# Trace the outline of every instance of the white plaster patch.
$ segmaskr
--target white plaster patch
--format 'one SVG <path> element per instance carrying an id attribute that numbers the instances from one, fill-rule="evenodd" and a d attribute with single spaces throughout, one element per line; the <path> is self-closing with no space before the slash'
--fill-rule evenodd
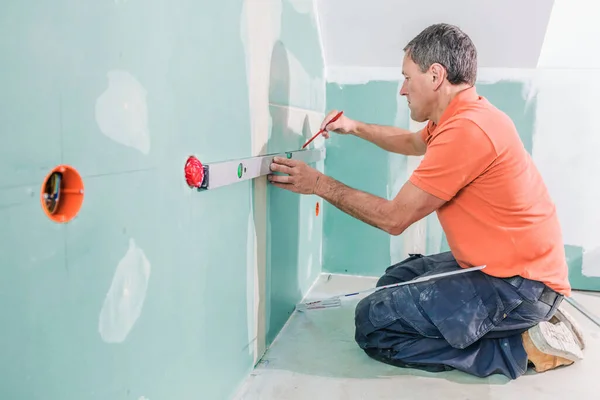
<path id="1" fill-rule="evenodd" d="M 407 156 L 390 152 L 388 155 L 388 159 L 389 181 L 387 185 L 387 198 L 390 200 L 396 197 L 401 188 L 406 182 L 408 176 L 406 168 L 407 164 Z M 395 236 L 390 234 L 390 259 L 392 263 L 398 262 L 406 257 L 405 248 L 404 250 L 405 234 Z M 405 127 L 409 119 L 409 111 L 406 100 L 397 95 L 397 106 L 394 126 L 401 127 Z M 401 81 L 399 82 L 396 94 L 400 92 Z"/>
<path id="2" fill-rule="evenodd" d="M 254 343 L 254 365 L 265 351 L 266 347 L 265 319 L 266 313 L 266 282 L 267 216 L 266 212 L 267 196 L 266 180 L 257 180 L 254 185 L 252 210 L 253 216 L 254 231 L 253 236 L 253 255 L 252 259 L 254 299 L 253 303 Z"/>
<path id="3" fill-rule="evenodd" d="M 325 56 L 325 52 L 323 34 L 320 16 L 320 13 L 318 7 L 318 0 L 312 0 L 311 2 L 313 5 L 313 14 L 315 21 L 317 33 L 319 40 L 319 44 L 321 55 L 323 62 L 324 67 L 327 65 L 327 61 Z M 323 73 L 325 75 L 326 71 L 325 67 Z"/>
<path id="4" fill-rule="evenodd" d="M 265 149 L 268 139 L 270 115 L 268 107 L 269 99 L 271 56 L 274 46 L 280 35 L 281 29 L 282 7 L 281 0 L 269 0 L 260 2 L 245 0 L 241 17 L 240 25 L 241 39 L 244 46 L 248 87 L 252 137 L 252 147 L 254 155 L 260 155 L 261 151 Z"/>
<path id="5" fill-rule="evenodd" d="M 600 247 L 596 247 L 589 250 L 584 249 L 582 260 L 582 275 L 589 277 L 600 277 Z"/>
<path id="6" fill-rule="evenodd" d="M 426 254 L 427 236 L 427 220 L 424 218 L 411 225 L 404 233 L 404 248 L 405 254 L 416 253 Z M 407 176 L 408 178 L 418 166 L 423 158 L 423 156 L 410 156 L 407 161 Z M 427 123 L 418 123 L 411 119 L 409 120 L 409 131 L 416 132 L 425 127 Z"/>
<path id="7" fill-rule="evenodd" d="M 352 85 L 365 84 L 374 81 L 398 81 L 401 85 L 404 80 L 400 64 L 398 67 L 361 67 L 339 66 L 326 66 L 326 81 L 329 83 L 335 83 L 341 85 Z M 530 98 L 532 90 L 536 89 L 528 84 L 536 77 L 536 69 L 494 68 L 484 67 L 478 69 L 477 82 L 489 84 L 496 83 L 502 81 L 516 81 L 525 83 L 525 91 L 524 98 Z"/>
<path id="8" fill-rule="evenodd" d="M 256 249 L 256 235 L 253 217 L 254 214 L 251 206 L 247 224 L 247 238 L 246 255 L 247 265 L 246 270 L 247 274 L 246 281 L 246 295 L 247 317 L 248 349 L 249 355 L 256 354 L 256 339 L 258 334 L 255 311 L 255 294 L 257 291 L 255 288 L 255 280 L 257 279 L 255 266 L 257 261 L 255 253 Z"/>
<path id="9" fill-rule="evenodd" d="M 600 203 L 600 186 L 593 182 L 594 172 L 600 169 L 600 158 L 597 153 L 600 146 L 600 135 L 595 134 L 597 107 L 600 102 L 600 82 L 589 79 L 589 75 L 576 70 L 540 70 L 535 83 L 538 91 L 536 117 L 533 140 L 533 159 L 541 174 L 556 205 L 563 233 L 564 243 L 582 247 L 585 251 L 583 269 L 585 274 L 591 276 L 600 276 L 600 266 L 595 264 L 599 257 L 594 256 L 596 249 L 600 247 L 600 237 L 597 233 L 600 225 L 600 213 L 597 208 Z"/>
<path id="10" fill-rule="evenodd" d="M 536 69 L 522 69 L 500 68 L 478 68 L 477 84 L 493 84 L 505 81 L 522 83 L 523 87 L 521 95 L 526 102 L 526 106 L 529 106 L 530 102 L 538 95 L 538 88 L 535 83 L 538 72 Z"/>
<path id="11" fill-rule="evenodd" d="M 332 83 L 336 83 L 340 85 L 351 84 L 364 84 L 373 81 L 398 81 L 402 82 L 404 78 L 402 74 L 402 70 L 401 65 L 397 67 L 360 67 L 338 66 L 327 66 L 325 73 L 327 82 Z"/>
<path id="12" fill-rule="evenodd" d="M 388 167 L 391 180 L 386 187 L 388 200 L 393 200 L 406 181 L 406 162 L 405 160 L 406 156 L 400 154 L 390 153 L 388 155 Z M 394 261 L 403 259 L 405 255 L 404 243 L 405 241 L 405 235 L 404 234 L 396 236 L 390 234 L 390 244 L 389 242 L 390 249 L 390 260 Z"/>
<path id="13" fill-rule="evenodd" d="M 146 90 L 136 78 L 127 71 L 114 70 L 108 72 L 108 87 L 97 99 L 95 107 L 95 118 L 102 133 L 116 142 L 135 149 L 146 155 L 150 152 L 150 138 L 148 124 L 148 112 L 146 98 Z"/>
<path id="14" fill-rule="evenodd" d="M 308 215 L 302 217 L 308 219 L 307 236 L 305 239 L 305 243 L 307 244 L 306 250 L 310 252 L 308 258 L 307 265 L 304 271 L 304 275 L 301 281 L 303 287 L 302 294 L 304 295 L 309 286 L 313 283 L 311 279 L 313 272 L 313 254 L 314 244 L 319 238 L 315 238 L 313 231 L 314 231 L 314 220 L 315 216 L 312 214 L 313 208 L 311 207 L 306 207 L 306 212 Z M 310 200 L 309 204 L 317 204 Z M 303 268 L 299 268 L 300 272 Z"/>
<path id="15" fill-rule="evenodd" d="M 325 100 L 325 79 L 321 77 L 312 78 L 308 73 L 302 64 L 293 53 L 286 49 L 289 61 L 290 75 L 290 83 L 289 104 L 305 104 L 306 108 L 312 109 L 324 112 L 326 107 Z"/>
<path id="16" fill-rule="evenodd" d="M 151 266 L 142 249 L 137 246 L 132 237 L 129 241 L 129 247 L 124 257 L 119 261 L 110 287 L 106 295 L 99 317 L 99 332 L 103 340 L 108 343 L 119 343 L 124 341 L 135 324 L 141 313 L 146 296 Z"/>
<path id="17" fill-rule="evenodd" d="M 246 73 L 248 85 L 248 97 L 253 156 L 264 155 L 267 149 L 268 136 L 271 129 L 271 119 L 269 107 L 269 96 L 271 57 L 274 45 L 279 38 L 281 30 L 282 8 L 281 0 L 267 0 L 261 1 L 245 0 L 240 18 L 240 38 L 245 51 Z M 267 188 L 265 176 L 255 180 L 253 194 L 253 221 L 254 227 L 253 254 L 247 268 L 252 268 L 253 286 L 252 291 L 253 301 L 248 303 L 252 305 L 252 316 L 248 318 L 254 325 L 252 330 L 254 343 L 253 353 L 255 364 L 265 349 L 266 337 L 265 333 L 266 319 L 266 241 L 262 239 L 267 235 L 267 225 L 266 194 Z M 250 295 L 250 289 L 248 289 L 248 299 Z"/>
<path id="18" fill-rule="evenodd" d="M 426 222 L 426 245 L 428 254 L 432 254 L 439 253 L 441 250 L 442 239 L 444 234 L 444 232 L 436 212 L 433 212 L 425 218 Z"/>
<path id="19" fill-rule="evenodd" d="M 479 68 L 477 74 L 477 82 L 480 83 L 493 84 L 502 81 L 509 81 L 528 82 L 534 79 L 537 73 L 536 69 L 527 69 L 505 68 L 491 68 Z"/>
<path id="20" fill-rule="evenodd" d="M 312 250 L 308 258 L 307 266 L 304 279 L 301 282 L 301 295 L 304 297 L 312 285 L 314 280 L 310 279 L 312 275 L 313 271 L 313 255 Z"/>
<path id="21" fill-rule="evenodd" d="M 309 213 L 308 224 L 308 236 L 307 240 L 310 242 L 313 237 L 314 219 L 311 214 L 312 213 Z M 311 210 L 310 207 L 309 210 Z"/>

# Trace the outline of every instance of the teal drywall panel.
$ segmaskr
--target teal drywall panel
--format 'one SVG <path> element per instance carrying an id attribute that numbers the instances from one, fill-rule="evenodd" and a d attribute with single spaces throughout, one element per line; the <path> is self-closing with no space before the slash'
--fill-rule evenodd
<path id="1" fill-rule="evenodd" d="M 206 4 L 182 0 L 170 4 L 163 1 L 80 3 L 64 0 L 34 8 L 13 1 L 0 6 L 0 15 L 5 72 L 0 79 L 4 88 L 0 113 L 4 143 L 0 187 L 0 242 L 4 273 L 0 289 L 3 349 L 0 363 L 2 398 L 90 399 L 227 398 L 252 368 L 254 284 L 248 261 L 252 259 L 252 186 L 249 181 L 201 194 L 188 189 L 183 180 L 183 165 L 188 155 L 195 154 L 205 163 L 251 155 L 245 56 L 240 31 L 241 0 Z M 79 216 L 66 226 L 50 223 L 40 210 L 39 193 L 41 181 L 53 166 L 66 162 L 81 170 L 85 185 L 85 200 Z"/>
<path id="2" fill-rule="evenodd" d="M 535 125 L 536 101 L 535 95 L 530 99 L 526 98 L 529 94 L 524 82 L 514 81 L 500 81 L 492 84 L 478 83 L 476 86 L 478 94 L 488 99 L 491 103 L 510 117 L 514 123 L 526 150 L 531 154 L 533 149 L 533 137 Z"/>
<path id="3" fill-rule="evenodd" d="M 37 195 L 38 187 L 51 165 L 61 158 L 60 105 L 60 84 L 58 78 L 61 61 L 56 59 L 52 53 L 61 38 L 57 38 L 53 28 L 52 20 L 61 16 L 61 8 L 50 4 L 31 8 L 14 1 L 3 2 L 0 8 L 0 44 L 4 74 L 1 79 L 2 85 L 2 94 L 0 98 L 0 137 L 2 141 L 0 148 L 0 162 L 4 163 L 11 159 L 11 168 L 0 173 L 0 190 L 21 187 L 25 184 L 37 186 L 34 190 Z M 24 204 L 30 200 L 26 191 L 18 190 L 10 194 L 5 193 L 12 203 Z M 0 206 L 5 207 L 7 202 L 3 201 Z M 33 137 L 36 145 L 31 146 Z"/>
<path id="4" fill-rule="evenodd" d="M 329 272 L 365 275 L 381 275 L 390 263 L 390 234 L 362 222 L 344 213 L 328 203 L 324 204 L 323 269 Z M 387 198 L 389 175 L 388 152 L 368 142 L 353 136 L 333 134 L 327 142 L 327 158 L 325 162 L 326 174 L 351 187 L 382 197 Z M 327 109 L 343 110 L 348 117 L 366 122 L 388 125 L 392 125 L 396 122 L 398 90 L 398 82 L 371 82 L 360 85 L 347 85 L 327 84 Z"/>
<path id="5" fill-rule="evenodd" d="M 313 78 L 323 77 L 324 73 L 324 61 L 323 61 L 317 22 L 315 13 L 315 9 L 313 0 L 282 0 L 282 11 L 280 40 L 285 43 L 287 48 L 298 60 L 307 74 Z"/>
<path id="6" fill-rule="evenodd" d="M 600 278 L 596 277 L 591 277 L 583 275 L 582 271 L 583 261 L 583 248 L 579 246 L 565 245 L 565 251 L 569 269 L 569 279 L 572 289 L 577 290 L 600 291 Z"/>
<path id="7" fill-rule="evenodd" d="M 6 94 L 0 115 L 7 141 L 16 146 L 2 153 L 5 170 L 12 171 L 0 180 L 0 206 L 2 253 L 11 265 L 1 286 L 2 303 L 11 305 L 1 316 L 12 324 L 3 331 L 4 342 L 13 344 L 1 364 L 6 398 L 170 398 L 183 397 L 227 398 L 252 367 L 255 329 L 254 235 L 265 234 L 254 229 L 253 183 L 245 182 L 205 193 L 192 192 L 183 182 L 183 164 L 190 153 L 207 163 L 251 155 L 246 67 L 240 29 L 241 1 L 227 1 L 207 7 L 183 0 L 174 5 L 159 1 L 80 5 L 66 1 L 33 10 L 11 4 L 3 6 L 5 47 L 14 74 L 3 77 Z M 269 188 L 269 272 L 266 285 L 270 296 L 267 306 L 268 342 L 273 340 L 301 295 L 320 273 L 322 216 L 315 216 L 315 196 L 300 196 Z M 272 86 L 279 71 L 283 73 L 283 90 L 271 97 L 273 128 L 269 149 L 297 149 L 319 127 L 314 123 L 292 128 L 284 111 L 297 112 L 296 106 L 319 111 L 324 98 L 323 66 L 315 22 L 312 1 L 291 3 L 283 1 L 281 41 L 274 47 Z M 39 187 L 48 170 L 60 163 L 69 163 L 83 173 L 86 197 L 79 216 L 67 226 L 48 222 L 39 207 Z M 282 54 L 291 58 L 281 69 Z M 11 37 L 23 38 L 17 45 L 7 39 Z M 29 385 L 16 385 L 24 375 Z"/>
<path id="8" fill-rule="evenodd" d="M 266 334 L 266 344 L 270 345 L 283 327 L 308 288 L 316 279 L 321 271 L 320 264 L 320 252 L 322 224 L 322 218 L 316 216 L 315 209 L 316 204 L 319 200 L 314 196 L 303 196 L 269 185 L 267 206 L 268 213 L 267 232 L 267 274 L 266 297 L 267 301 Z"/>
<path id="9" fill-rule="evenodd" d="M 322 217 L 316 215 L 315 208 L 319 199 L 314 196 L 305 196 L 268 185 L 267 190 L 267 213 L 266 306 L 266 344 L 271 344 L 293 311 L 295 306 L 302 298 L 307 288 L 317 277 L 321 270 L 321 259 Z M 290 107 L 291 92 L 295 77 L 291 68 L 290 56 L 291 52 L 283 41 L 276 41 L 271 56 L 269 94 L 271 130 L 266 147 L 260 153 L 267 154 L 297 150 L 301 148 L 304 142 L 316 132 L 322 119 L 308 118 L 315 113 L 306 108 Z M 326 96 L 316 88 L 309 91 L 310 97 Z M 287 2 L 284 1 L 283 24 L 286 14 L 293 14 L 289 9 L 285 11 Z M 304 99 L 308 101 L 296 105 L 308 107 L 312 104 L 310 99 Z M 322 162 L 310 165 L 322 169 Z M 298 29 L 308 29 L 299 25 Z"/>
<path id="10" fill-rule="evenodd" d="M 274 56 L 280 60 L 285 57 L 286 68 L 281 68 L 272 64 L 270 94 L 269 99 L 272 104 L 285 105 L 307 110 L 324 111 L 325 99 L 324 64 L 313 0 L 281 0 L 281 29 L 278 42 L 274 46 Z M 292 80 L 294 89 L 292 94 L 289 85 Z M 279 81 L 281 85 L 273 86 L 274 81 Z"/>
<path id="11" fill-rule="evenodd" d="M 267 189 L 267 281 L 266 292 L 267 304 L 266 333 L 267 346 L 273 341 L 293 311 L 296 303 L 302 298 L 298 276 L 301 267 L 299 261 L 301 248 L 300 225 L 304 222 L 300 220 L 301 195 L 269 185 Z M 278 153 L 300 148 L 303 142 L 302 132 L 294 132 L 288 125 L 288 114 L 291 110 L 287 107 L 270 106 L 272 125 L 270 137 L 268 143 L 268 153 Z"/>
<path id="12" fill-rule="evenodd" d="M 269 77 L 269 99 L 270 131 L 266 148 L 260 150 L 262 154 L 299 150 L 304 142 L 318 130 L 322 117 L 315 116 L 315 111 L 323 111 L 325 92 L 323 76 L 324 66 L 312 0 L 289 1 L 283 0 L 281 4 L 281 31 L 278 39 L 274 44 L 271 54 Z M 286 322 L 297 304 L 321 271 L 321 251 L 323 218 L 315 213 L 316 204 L 320 200 L 314 196 L 304 196 L 268 185 L 267 190 L 267 241 L 265 299 L 266 308 L 265 325 L 267 346 L 271 344 Z M 323 161 L 310 166 L 323 170 Z"/>

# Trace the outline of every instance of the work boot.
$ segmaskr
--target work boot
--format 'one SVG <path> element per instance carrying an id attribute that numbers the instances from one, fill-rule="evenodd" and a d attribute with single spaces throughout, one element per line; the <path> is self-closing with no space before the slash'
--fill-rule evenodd
<path id="1" fill-rule="evenodd" d="M 566 323 L 561 321 L 557 317 L 555 321 L 541 322 L 522 334 L 523 344 L 528 357 L 528 361 L 533 365 L 536 372 L 544 372 L 562 366 L 570 365 L 577 361 L 583 359 L 583 353 L 578 340 L 576 336 Z"/>
<path id="2" fill-rule="evenodd" d="M 563 322 L 575 336 L 576 339 L 581 350 L 584 350 L 585 346 L 585 339 L 582 330 L 576 321 L 563 307 L 564 303 L 562 303 L 557 309 L 554 315 L 549 322 L 555 324 L 559 322 Z"/>

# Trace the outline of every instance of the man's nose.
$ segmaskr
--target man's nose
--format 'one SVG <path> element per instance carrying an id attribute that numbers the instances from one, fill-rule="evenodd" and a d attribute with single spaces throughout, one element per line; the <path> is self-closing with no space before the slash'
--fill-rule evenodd
<path id="1" fill-rule="evenodd" d="M 399 93 L 402 96 L 406 96 L 408 94 L 405 85 L 406 87 L 406 82 L 405 80 L 401 86 Z"/>

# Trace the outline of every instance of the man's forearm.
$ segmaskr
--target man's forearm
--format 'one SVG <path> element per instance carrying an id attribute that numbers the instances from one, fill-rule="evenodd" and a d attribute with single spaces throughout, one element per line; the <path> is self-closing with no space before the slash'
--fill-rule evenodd
<path id="1" fill-rule="evenodd" d="M 353 131 L 354 135 L 370 142 L 385 150 L 396 153 L 407 155 L 422 155 L 424 152 L 424 144 L 420 145 L 415 142 L 416 138 L 414 133 L 408 130 L 391 126 L 385 126 L 373 124 L 369 124 L 357 121 L 355 130 Z"/>
<path id="2" fill-rule="evenodd" d="M 342 211 L 370 225 L 392 234 L 398 234 L 397 229 L 398 225 L 392 213 L 389 201 L 380 197 L 351 188 L 336 180 L 325 175 L 321 175 L 317 183 L 315 190 L 315 194 L 321 197 Z"/>

